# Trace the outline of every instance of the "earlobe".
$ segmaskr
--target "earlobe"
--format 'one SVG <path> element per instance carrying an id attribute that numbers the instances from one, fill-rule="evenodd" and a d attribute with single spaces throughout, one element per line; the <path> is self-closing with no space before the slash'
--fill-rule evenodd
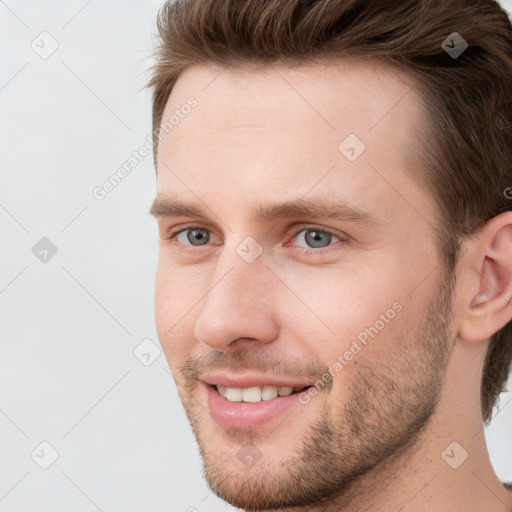
<path id="1" fill-rule="evenodd" d="M 472 276 L 477 282 L 472 288 L 477 290 L 470 299 L 468 305 L 463 314 L 459 328 L 459 337 L 467 341 L 482 341 L 487 339 L 507 324 L 512 318 L 512 212 L 506 212 L 495 217 L 487 224 L 474 244 L 471 250 L 475 262 L 470 265 L 473 271 Z"/>

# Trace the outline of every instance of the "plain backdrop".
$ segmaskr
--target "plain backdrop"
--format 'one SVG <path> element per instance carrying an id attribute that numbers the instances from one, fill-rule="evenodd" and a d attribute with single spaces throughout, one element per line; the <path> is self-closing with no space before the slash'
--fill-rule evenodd
<path id="1" fill-rule="evenodd" d="M 0 512 L 174 511 L 218 511 L 234 509 L 212 494 L 202 476 L 200 455 L 157 338 L 154 322 L 153 290 L 158 246 L 156 223 L 147 213 L 155 193 L 155 173 L 151 154 L 144 158 L 120 184 L 100 201 L 93 196 L 93 190 L 104 183 L 151 135 L 151 94 L 143 88 L 148 76 L 155 31 L 155 18 L 161 1 L 106 2 L 78 0 L 40 2 L 0 1 L 0 133 L 0 238 L 1 242 L 0 293 Z M 512 480 L 511 393 L 501 395 L 500 409 L 486 434 L 494 467 L 501 480 Z"/>

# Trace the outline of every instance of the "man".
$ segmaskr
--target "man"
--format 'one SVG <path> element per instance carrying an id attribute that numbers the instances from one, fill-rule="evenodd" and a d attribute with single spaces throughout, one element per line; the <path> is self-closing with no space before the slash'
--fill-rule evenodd
<path id="1" fill-rule="evenodd" d="M 234 506 L 248 510 L 508 512 L 512 507 L 512 494 L 493 472 L 482 430 L 506 381 L 512 356 L 512 28 L 506 13 L 492 0 L 315 1 L 247 0 L 185 0 L 164 4 L 158 22 L 161 41 L 153 77 L 155 154 L 159 189 L 151 211 L 158 221 L 161 240 L 155 292 L 157 330 L 203 458 L 205 476 L 214 493 Z"/>

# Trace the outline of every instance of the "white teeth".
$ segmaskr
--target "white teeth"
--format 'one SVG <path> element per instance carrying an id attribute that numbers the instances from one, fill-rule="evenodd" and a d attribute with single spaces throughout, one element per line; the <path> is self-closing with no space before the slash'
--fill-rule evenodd
<path id="1" fill-rule="evenodd" d="M 267 401 L 265 400 L 270 400 L 276 398 L 278 395 L 278 388 L 273 386 L 264 386 L 262 389 L 261 395 L 261 399 Z"/>
<path id="2" fill-rule="evenodd" d="M 220 385 L 216 385 L 219 394 L 228 400 L 234 402 L 239 402 L 241 401 L 249 403 L 256 403 L 273 399 L 279 396 L 283 397 L 291 395 L 295 391 L 302 389 L 303 388 L 294 388 L 286 386 L 279 388 L 275 386 L 269 386 L 245 388 L 234 388 Z"/>
<path id="3" fill-rule="evenodd" d="M 248 388 L 242 389 L 241 398 L 242 396 L 242 401 L 252 403 L 256 403 L 261 401 L 261 388 L 257 387 L 250 387 L 252 388 Z"/>
<path id="4" fill-rule="evenodd" d="M 279 389 L 279 396 L 288 396 L 293 393 L 293 388 L 291 387 L 283 387 Z"/>
<path id="5" fill-rule="evenodd" d="M 226 398 L 230 401 L 234 402 L 238 402 L 242 401 L 242 389 L 236 388 L 226 387 L 225 394 L 225 398 Z"/>

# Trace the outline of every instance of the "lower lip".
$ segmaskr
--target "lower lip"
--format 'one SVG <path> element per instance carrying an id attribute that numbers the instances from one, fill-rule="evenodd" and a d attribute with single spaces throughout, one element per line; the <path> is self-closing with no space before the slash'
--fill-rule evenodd
<path id="1" fill-rule="evenodd" d="M 209 410 L 213 418 L 222 426 L 226 428 L 245 429 L 251 429 L 260 427 L 272 420 L 281 416 L 295 405 L 299 403 L 298 400 L 300 393 L 294 393 L 285 397 L 279 397 L 266 401 L 261 401 L 257 403 L 237 402 L 231 402 L 220 395 L 216 388 L 211 385 L 205 384 L 208 397 L 208 404 Z"/>

